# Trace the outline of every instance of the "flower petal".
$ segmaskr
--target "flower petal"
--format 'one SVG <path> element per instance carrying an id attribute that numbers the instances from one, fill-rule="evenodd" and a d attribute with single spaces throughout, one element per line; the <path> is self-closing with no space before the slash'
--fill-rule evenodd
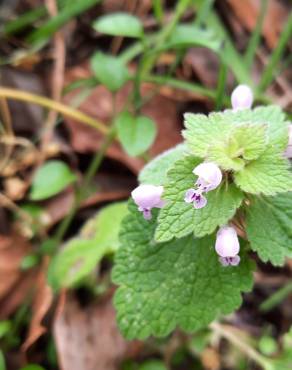
<path id="1" fill-rule="evenodd" d="M 222 226 L 217 233 L 216 241 L 215 245 L 215 249 L 218 255 L 222 257 L 234 257 L 239 253 L 240 247 L 236 231 L 233 227 L 229 226 Z"/>
<path id="2" fill-rule="evenodd" d="M 186 203 L 192 203 L 194 199 L 195 193 L 196 195 L 196 190 L 194 189 L 188 189 L 185 194 L 185 198 L 184 199 Z"/>
<path id="3" fill-rule="evenodd" d="M 231 95 L 231 102 L 233 110 L 238 110 L 242 109 L 251 108 L 251 107 L 253 103 L 253 93 L 249 86 L 245 85 L 238 85 L 233 91 Z"/>

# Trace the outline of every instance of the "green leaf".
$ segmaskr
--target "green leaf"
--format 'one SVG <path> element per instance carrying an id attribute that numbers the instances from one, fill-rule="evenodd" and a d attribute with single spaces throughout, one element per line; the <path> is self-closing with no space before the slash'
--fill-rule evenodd
<path id="1" fill-rule="evenodd" d="M 237 111 L 227 110 L 223 112 L 216 113 L 212 113 L 208 116 L 200 114 L 185 114 L 185 124 L 186 130 L 183 131 L 183 135 L 191 152 L 196 156 L 204 158 L 208 155 L 213 155 L 212 150 L 216 152 L 215 156 L 221 153 L 222 149 L 227 145 L 232 146 L 223 152 L 221 162 L 224 154 L 229 156 L 229 150 L 241 149 L 243 159 L 250 160 L 257 158 L 264 150 L 269 143 L 272 147 L 277 147 L 279 151 L 285 151 L 288 141 L 288 123 L 285 119 L 285 115 L 278 106 L 268 106 L 266 107 L 259 107 L 252 110 L 248 109 Z M 230 167 L 230 169 L 239 169 L 235 163 L 236 168 Z M 240 126 L 240 128 L 235 127 Z"/>
<path id="2" fill-rule="evenodd" d="M 50 284 L 55 290 L 59 290 L 62 287 L 75 287 L 94 269 L 105 253 L 105 247 L 98 245 L 95 240 L 88 240 L 75 238 L 69 241 L 59 253 L 55 256 L 51 262 L 48 273 L 48 279 Z"/>
<path id="3" fill-rule="evenodd" d="M 139 179 L 140 183 L 156 185 L 163 185 L 166 180 L 167 172 L 174 163 L 183 156 L 186 152 L 186 148 L 185 144 L 180 144 L 175 147 L 168 150 L 162 153 L 156 157 L 145 166 L 142 170 L 139 175 Z"/>
<path id="4" fill-rule="evenodd" d="M 229 170 L 238 171 L 243 169 L 245 165 L 245 160 L 239 156 L 241 155 L 236 154 L 236 151 L 241 152 L 238 147 L 237 143 L 232 137 L 228 140 L 216 143 L 213 143 L 209 150 L 207 157 L 208 161 L 213 162 L 220 166 L 224 170 Z"/>
<path id="5" fill-rule="evenodd" d="M 224 114 L 227 119 L 235 124 L 247 123 L 254 124 L 267 125 L 268 144 L 275 146 L 280 150 L 283 151 L 286 149 L 288 141 L 288 128 L 289 122 L 285 120 L 285 115 L 279 106 L 270 105 L 268 106 L 261 106 L 256 108 L 252 110 L 248 109 L 236 111 L 228 110 L 225 111 Z"/>
<path id="6" fill-rule="evenodd" d="M 120 89 L 125 83 L 129 77 L 128 69 L 122 61 L 116 57 L 99 52 L 96 52 L 91 59 L 91 68 L 94 73 L 96 78 L 111 91 L 114 92 Z"/>
<path id="7" fill-rule="evenodd" d="M 20 370 L 45 370 L 44 368 L 38 365 L 34 364 L 28 364 L 30 365 L 26 365 L 26 366 L 21 368 Z"/>
<path id="8" fill-rule="evenodd" d="M 128 212 L 127 206 L 126 202 L 119 202 L 106 206 L 84 225 L 78 237 L 69 241 L 64 247 L 53 259 L 49 269 L 49 282 L 56 291 L 62 287 L 73 287 L 79 284 L 87 276 L 93 271 L 99 262 L 105 255 L 115 253 L 120 245 L 118 236 L 121 222 L 124 217 Z"/>
<path id="9" fill-rule="evenodd" d="M 2 350 L 0 348 L 0 370 L 6 370 L 6 363 L 4 354 Z"/>
<path id="10" fill-rule="evenodd" d="M 123 111 L 125 112 L 120 113 L 116 119 L 116 123 L 117 127 L 118 137 L 122 145 L 124 150 L 131 156 L 137 156 L 144 153 L 153 143 L 156 136 L 156 126 L 154 122 L 149 118 L 145 116 L 141 116 L 135 117 L 127 111 Z"/>
<path id="11" fill-rule="evenodd" d="M 186 140 L 187 145 L 192 154 L 201 158 L 205 158 L 213 144 L 217 142 L 225 142 L 226 138 L 228 138 L 231 131 L 233 125 L 231 121 L 226 120 L 223 113 L 212 113 L 208 116 L 202 114 L 198 114 L 186 113 L 184 117 L 185 117 L 185 124 L 186 130 L 183 131 L 183 136 Z"/>
<path id="12" fill-rule="evenodd" d="M 180 238 L 192 233 L 199 238 L 207 234 L 211 234 L 217 227 L 227 223 L 233 217 L 243 198 L 243 193 L 232 184 L 228 186 L 224 181 L 220 187 L 206 194 L 208 202 L 204 208 L 200 209 L 195 209 L 192 204 L 186 203 L 184 199 L 185 194 L 188 189 L 193 188 L 196 177 L 191 171 L 201 162 L 197 158 L 191 157 L 186 157 L 176 162 L 168 173 L 168 179 L 164 187 L 164 193 L 163 197 L 166 201 L 166 204 L 159 213 L 158 224 L 155 235 L 155 239 L 160 242 L 168 241 L 173 238 Z"/>
<path id="13" fill-rule="evenodd" d="M 292 192 L 281 194 L 274 197 L 260 197 L 262 198 L 253 197 L 250 205 L 247 209 L 247 225 L 246 229 L 248 238 L 252 249 L 257 252 L 260 258 L 265 262 L 269 261 L 275 265 L 283 265 L 286 257 L 292 256 L 292 226 L 291 222 L 292 216 Z"/>
<path id="14" fill-rule="evenodd" d="M 1 321 L 0 322 L 0 338 L 2 338 L 7 334 L 11 332 L 12 328 L 12 322 L 9 320 L 3 320 Z"/>
<path id="15" fill-rule="evenodd" d="M 285 192 L 292 190 L 292 174 L 290 170 L 290 165 L 288 160 L 284 158 L 282 153 L 272 147 L 268 147 L 265 151 L 259 158 L 245 166 L 242 171 L 234 174 L 235 183 L 244 191 L 248 193 L 257 194 L 274 195 L 278 193 Z"/>
<path id="16" fill-rule="evenodd" d="M 266 125 L 260 124 L 242 124 L 238 125 L 235 125 L 231 130 L 227 140 L 213 144 L 210 148 L 207 157 L 211 161 L 217 163 L 223 170 L 232 170 L 237 171 L 242 170 L 248 160 L 249 161 L 258 158 L 264 151 L 267 145 Z"/>
<path id="17" fill-rule="evenodd" d="M 163 362 L 164 361 L 156 360 L 149 360 L 145 362 L 140 366 L 139 366 L 138 370 L 168 370 Z"/>
<path id="18" fill-rule="evenodd" d="M 117 254 L 113 275 L 114 282 L 120 286 L 115 296 L 114 303 L 117 310 L 117 317 L 119 326 L 124 336 L 128 339 L 138 338 L 143 339 L 151 335 L 162 337 L 167 335 L 177 327 L 189 332 L 199 329 L 220 316 L 231 312 L 240 306 L 242 300 L 241 292 L 250 290 L 252 285 L 251 262 L 242 254 L 240 266 L 224 268 L 219 262 L 214 247 L 215 241 L 211 238 L 195 239 L 191 236 L 171 242 L 157 244 L 152 240 L 155 227 L 155 215 L 150 222 L 145 221 L 135 205 L 130 204 L 130 214 L 124 220 L 121 232 L 121 247 Z"/>
<path id="19" fill-rule="evenodd" d="M 186 48 L 194 46 L 205 47 L 212 50 L 216 52 L 219 51 L 221 43 L 216 37 L 216 35 L 212 31 L 199 28 L 193 25 L 189 24 L 178 24 L 168 40 L 163 48 L 173 48 L 184 47 Z"/>
<path id="20" fill-rule="evenodd" d="M 37 27 L 35 31 L 31 32 L 26 39 L 30 44 L 41 44 L 46 43 L 51 36 L 59 29 L 65 24 L 76 17 L 95 5 L 101 2 L 101 0 L 76 0 L 72 2 L 64 7 L 62 9 L 57 15 L 49 19 L 43 26 Z"/>
<path id="21" fill-rule="evenodd" d="M 116 252 L 119 246 L 119 241 L 118 234 L 119 236 L 120 225 L 122 220 L 128 212 L 127 206 L 127 202 L 121 202 L 117 203 L 114 203 L 102 208 L 102 210 L 98 212 L 96 216 L 88 221 L 83 227 L 81 231 L 81 237 L 89 239 L 94 239 L 99 248 L 104 248 L 107 253 L 112 253 Z"/>
<path id="22" fill-rule="evenodd" d="M 138 38 L 143 36 L 143 26 L 140 20 L 136 17 L 131 14 L 119 12 L 121 13 L 108 14 L 99 18 L 94 22 L 93 26 L 96 31 L 110 35 L 117 36 L 122 36 L 129 37 Z"/>
<path id="23" fill-rule="evenodd" d="M 48 161 L 37 170 L 34 176 L 30 193 L 30 199 L 35 200 L 43 200 L 53 196 L 57 194 L 63 190 L 69 185 L 76 181 L 76 176 L 64 162 L 55 160 Z"/>

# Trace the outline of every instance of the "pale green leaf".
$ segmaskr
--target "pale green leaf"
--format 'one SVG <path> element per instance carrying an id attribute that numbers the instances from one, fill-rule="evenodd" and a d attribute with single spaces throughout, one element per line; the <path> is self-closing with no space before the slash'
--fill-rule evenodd
<path id="1" fill-rule="evenodd" d="M 73 183 L 76 179 L 75 175 L 68 166 L 64 162 L 55 160 L 48 161 L 37 170 L 34 176 L 30 193 L 30 199 L 35 200 L 41 200 L 46 199 L 52 196 L 57 194 L 63 190 L 69 185 Z"/>
<path id="2" fill-rule="evenodd" d="M 104 255 L 106 250 L 104 246 L 99 246 L 95 240 L 89 240 L 76 238 L 69 241 L 59 253 L 55 256 L 51 262 L 48 273 L 48 279 L 51 286 L 56 290 L 60 289 L 62 287 L 73 287 L 77 285 L 93 270 Z"/>
<path id="3" fill-rule="evenodd" d="M 255 124 L 263 124 L 267 126 L 267 130 L 268 140 L 269 144 L 277 146 L 279 150 L 284 151 L 286 148 L 288 141 L 288 128 L 289 122 L 285 120 L 285 116 L 283 112 L 279 106 L 270 105 L 268 106 L 261 106 L 254 109 L 253 110 L 247 109 L 237 111 L 227 110 L 224 112 L 225 118 L 229 120 L 236 124 L 246 123 Z"/>
<path id="4" fill-rule="evenodd" d="M 185 124 L 186 130 L 183 131 L 183 136 L 191 153 L 201 158 L 205 158 L 213 144 L 217 142 L 224 142 L 228 138 L 232 128 L 232 122 L 229 120 L 223 118 L 225 118 L 223 113 L 212 113 L 208 116 L 201 114 L 196 114 L 186 113 L 184 117 L 185 117 Z"/>
<path id="5" fill-rule="evenodd" d="M 151 335 L 160 336 L 166 336 L 177 327 L 189 332 L 201 328 L 222 315 L 228 314 L 240 306 L 242 300 L 241 292 L 250 290 L 252 285 L 252 263 L 241 253 L 241 261 L 238 267 L 222 267 L 214 249 L 214 239 L 209 237 L 201 239 L 195 239 L 191 236 L 171 242 L 157 244 L 152 240 L 155 227 L 155 211 L 153 219 L 149 222 L 144 220 L 136 206 L 132 205 L 130 214 L 124 220 L 121 232 L 121 247 L 117 254 L 113 275 L 114 282 L 120 286 L 115 296 L 114 302 L 117 312 L 118 324 L 124 336 L 128 339 L 138 338 L 143 339 Z"/>
<path id="6" fill-rule="evenodd" d="M 163 362 L 164 361 L 156 360 L 149 360 L 140 365 L 138 369 L 139 370 L 167 370 L 167 368 Z"/>
<path id="7" fill-rule="evenodd" d="M 292 256 L 292 225 L 291 221 L 292 217 L 292 193 L 288 192 L 271 197 L 252 198 L 250 206 L 247 209 L 247 235 L 251 245 L 251 248 L 258 253 L 259 257 L 265 262 L 269 261 L 275 265 L 283 265 L 285 261 L 285 257 Z"/>
<path id="8" fill-rule="evenodd" d="M 114 92 L 120 89 L 125 83 L 129 79 L 129 74 L 126 66 L 121 60 L 116 57 L 99 52 L 96 52 L 91 59 L 91 68 L 94 73 L 96 78 L 111 91 Z"/>
<path id="9" fill-rule="evenodd" d="M 240 156 L 246 160 L 252 160 L 258 158 L 264 151 L 267 145 L 267 126 L 264 124 L 252 124 L 241 124 L 234 128 L 231 135 L 233 139 L 237 145 L 237 153 L 233 152 L 232 154 L 234 155 Z"/>
<path id="10" fill-rule="evenodd" d="M 120 113 L 116 119 L 117 130 L 119 139 L 122 145 L 124 150 L 131 156 L 137 156 L 143 154 L 146 150 L 150 148 L 156 136 L 156 128 L 155 124 L 152 119 L 145 116 L 141 116 L 135 117 L 130 112 L 125 111 Z"/>
<path id="11" fill-rule="evenodd" d="M 114 253 L 118 249 L 119 245 L 119 240 L 118 236 L 120 228 L 120 225 L 122 220 L 128 212 L 127 206 L 127 202 L 121 202 L 117 203 L 113 203 L 109 205 L 104 207 L 92 218 L 81 228 L 80 237 L 88 239 L 95 240 L 99 248 L 104 248 L 106 253 Z"/>
<path id="12" fill-rule="evenodd" d="M 193 169 L 201 162 L 197 158 L 191 157 L 186 157 L 181 160 L 177 161 L 169 171 L 167 181 L 164 187 L 164 193 L 163 197 L 166 201 L 166 204 L 159 213 L 158 224 L 155 235 L 155 239 L 160 242 L 169 240 L 173 238 L 180 238 L 191 233 L 198 237 L 210 234 L 219 226 L 225 224 L 233 217 L 243 198 L 243 193 L 232 184 L 228 186 L 224 181 L 220 187 L 207 193 L 206 197 L 208 201 L 207 205 L 201 209 L 195 209 L 193 205 L 185 202 L 184 197 L 187 190 L 193 187 L 197 177 L 192 173 Z"/>
<path id="13" fill-rule="evenodd" d="M 238 171 L 243 169 L 245 165 L 245 162 L 241 155 L 235 153 L 239 148 L 237 143 L 231 135 L 231 138 L 221 142 L 213 143 L 209 150 L 207 157 L 206 157 L 208 161 L 216 163 L 221 169 L 225 170 L 229 170 Z"/>
<path id="14" fill-rule="evenodd" d="M 221 41 L 217 39 L 215 34 L 209 30 L 203 29 L 197 27 L 192 24 L 180 24 L 176 26 L 176 27 L 168 41 L 167 41 L 163 47 L 165 49 L 176 48 L 180 48 L 184 47 L 185 48 L 195 46 L 201 47 L 205 47 L 214 51 L 218 52 L 220 48 Z"/>
<path id="15" fill-rule="evenodd" d="M 110 35 L 117 36 L 122 36 L 129 37 L 138 38 L 143 36 L 143 26 L 140 20 L 136 17 L 130 14 L 126 13 L 118 12 L 120 13 L 113 13 L 103 16 L 99 18 L 94 22 L 93 26 L 96 31 Z"/>
<path id="16" fill-rule="evenodd" d="M 278 193 L 285 192 L 292 190 L 292 175 L 289 162 L 286 158 L 272 147 L 268 147 L 260 157 L 246 165 L 243 170 L 234 175 L 235 183 L 244 191 L 248 193 L 257 194 L 274 195 Z"/>
<path id="17" fill-rule="evenodd" d="M 50 266 L 48 276 L 50 284 L 57 290 L 62 287 L 73 287 L 79 284 L 87 276 L 93 271 L 102 258 L 106 255 L 111 254 L 116 252 L 120 245 L 119 238 L 120 225 L 122 220 L 128 212 L 127 206 L 126 202 L 120 202 L 111 204 L 103 208 L 91 219 L 83 226 L 78 237 L 69 241 L 63 248 L 53 259 Z"/>
<path id="18" fill-rule="evenodd" d="M 210 148 L 207 156 L 208 160 L 217 163 L 223 170 L 232 170 L 237 171 L 242 170 L 246 163 L 251 160 L 258 158 L 265 149 L 267 145 L 266 125 L 260 124 L 241 124 L 233 126 L 228 137 L 220 142 L 215 142 Z"/>
<path id="19" fill-rule="evenodd" d="M 162 153 L 149 162 L 142 170 L 139 175 L 139 181 L 144 184 L 161 185 L 165 184 L 167 172 L 173 164 L 175 162 L 182 157 L 183 157 L 185 152 L 186 152 L 186 148 L 185 144 L 179 144 L 179 145 Z"/>

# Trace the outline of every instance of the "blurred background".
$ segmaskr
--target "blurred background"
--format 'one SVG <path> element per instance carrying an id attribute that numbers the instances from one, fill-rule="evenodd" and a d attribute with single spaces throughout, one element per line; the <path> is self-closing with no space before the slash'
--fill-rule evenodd
<path id="1" fill-rule="evenodd" d="M 283 268 L 277 268 L 259 263 L 253 292 L 245 295 L 242 306 L 238 312 L 196 333 L 186 334 L 178 330 L 167 338 L 128 342 L 123 339 L 116 325 L 112 298 L 115 288 L 111 282 L 111 271 L 115 252 L 119 247 L 118 234 L 120 221 L 126 213 L 126 200 L 137 183 L 137 174 L 150 159 L 182 141 L 181 133 L 184 111 L 205 113 L 230 107 L 230 93 L 239 84 L 247 84 L 253 89 L 256 104 L 279 104 L 291 121 L 292 114 L 292 4 L 289 0 L 44 0 L 0 0 L 0 168 L 0 370 L 52 370 L 199 370 L 292 369 L 292 264 L 289 260 Z"/>

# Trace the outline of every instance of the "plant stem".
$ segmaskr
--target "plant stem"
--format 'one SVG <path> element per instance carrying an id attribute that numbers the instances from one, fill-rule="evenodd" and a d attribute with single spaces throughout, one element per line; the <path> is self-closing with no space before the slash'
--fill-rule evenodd
<path id="1" fill-rule="evenodd" d="M 282 302 L 286 297 L 292 293 L 292 282 L 289 282 L 283 286 L 273 294 L 266 299 L 265 301 L 261 303 L 260 307 L 260 311 L 264 312 L 268 312 L 269 311 Z"/>
<path id="2" fill-rule="evenodd" d="M 234 333 L 226 326 L 221 325 L 220 323 L 214 322 L 210 325 L 211 329 L 222 337 L 226 339 L 230 342 L 245 354 L 252 360 L 266 370 L 273 370 L 273 366 L 269 361 L 269 360 L 256 351 L 253 347 L 249 346 L 248 343 L 243 342 L 240 338 L 239 336 Z"/>
<path id="3" fill-rule="evenodd" d="M 108 134 L 108 128 L 101 122 L 95 119 L 80 111 L 45 97 L 30 93 L 31 92 L 22 91 L 14 89 L 0 87 L 0 97 L 4 97 L 9 98 L 16 100 L 24 101 L 39 105 L 50 109 L 58 112 L 64 115 L 75 119 L 96 129 L 104 134 Z"/>
<path id="4" fill-rule="evenodd" d="M 60 243 L 68 229 L 77 211 L 85 197 L 88 189 L 89 184 L 94 175 L 98 170 L 106 153 L 107 150 L 112 143 L 115 137 L 116 133 L 116 129 L 114 125 L 112 125 L 99 150 L 95 155 L 88 168 L 85 174 L 84 180 L 82 183 L 82 187 L 76 190 L 74 203 L 68 214 L 61 223 L 57 231 L 55 236 L 56 246 Z"/>
<path id="5" fill-rule="evenodd" d="M 144 81 L 149 82 L 155 83 L 161 85 L 167 85 L 176 88 L 192 92 L 196 94 L 200 94 L 209 98 L 214 99 L 216 98 L 216 92 L 210 89 L 204 87 L 200 85 L 193 83 L 189 83 L 189 82 L 173 78 L 165 78 L 165 76 L 163 76 L 149 75 L 143 79 Z"/>
<path id="6" fill-rule="evenodd" d="M 192 0 L 179 0 L 177 4 L 174 15 L 169 23 L 162 29 L 161 33 L 157 36 L 156 44 L 150 55 L 144 57 L 142 62 L 141 73 L 141 77 L 147 75 L 151 70 L 156 61 L 160 54 L 155 52 L 160 49 L 167 40 L 172 33 L 178 22 L 181 17 L 189 5 Z"/>

